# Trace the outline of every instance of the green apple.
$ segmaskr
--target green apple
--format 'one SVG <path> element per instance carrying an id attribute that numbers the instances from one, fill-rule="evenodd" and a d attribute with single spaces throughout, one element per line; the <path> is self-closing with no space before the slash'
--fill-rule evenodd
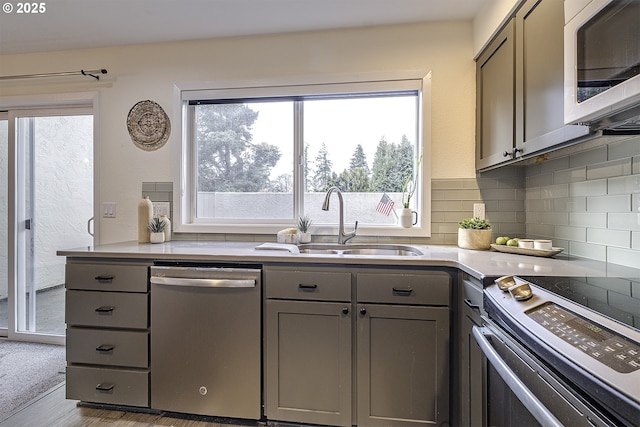
<path id="1" fill-rule="evenodd" d="M 511 239 L 508 237 L 497 237 L 495 243 L 499 245 L 504 245 Z"/>
<path id="2" fill-rule="evenodd" d="M 507 246 L 518 246 L 518 240 L 520 239 L 509 239 L 506 243 Z"/>

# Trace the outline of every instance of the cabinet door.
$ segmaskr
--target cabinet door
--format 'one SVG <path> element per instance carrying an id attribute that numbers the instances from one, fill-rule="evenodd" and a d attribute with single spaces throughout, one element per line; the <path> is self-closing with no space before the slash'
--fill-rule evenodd
<path id="1" fill-rule="evenodd" d="M 527 0 L 516 13 L 516 59 L 515 63 L 516 79 L 516 128 L 515 142 L 517 147 L 522 150 L 518 155 L 524 155 L 588 134 L 587 126 L 564 126 L 564 119 L 564 9 L 563 2 L 555 0 Z"/>
<path id="2" fill-rule="evenodd" d="M 291 421 L 300 423 L 323 424 L 341 426 L 351 426 L 351 383 L 352 379 L 351 324 L 350 304 L 340 303 L 296 301 L 266 300 L 265 373 L 265 415 L 271 420 Z"/>
<path id="3" fill-rule="evenodd" d="M 514 24 L 512 19 L 486 49 L 477 60 L 476 69 L 477 86 L 476 129 L 476 169 L 483 169 L 511 159 L 513 154 L 514 140 L 514 80 L 515 76 L 514 67 Z"/>
<path id="4" fill-rule="evenodd" d="M 358 401 L 357 424 L 364 426 L 385 426 L 447 425 L 449 420 L 449 309 L 445 307 L 430 307 L 390 305 L 358 304 L 357 337 L 357 379 Z"/>

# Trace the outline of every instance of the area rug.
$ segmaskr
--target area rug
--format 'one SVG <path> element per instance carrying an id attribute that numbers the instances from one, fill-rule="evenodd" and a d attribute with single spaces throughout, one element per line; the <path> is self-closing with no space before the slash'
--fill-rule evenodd
<path id="1" fill-rule="evenodd" d="M 65 381 L 65 347 L 61 345 L 53 345 L 11 341 L 0 339 L 0 421 L 5 419 L 16 410 L 45 392 Z"/>

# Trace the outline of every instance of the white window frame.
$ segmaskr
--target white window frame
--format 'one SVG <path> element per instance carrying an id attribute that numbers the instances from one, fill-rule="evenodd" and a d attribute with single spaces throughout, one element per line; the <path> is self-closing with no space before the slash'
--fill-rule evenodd
<path id="1" fill-rule="evenodd" d="M 197 99 L 270 97 L 393 90 L 418 90 L 419 111 L 417 141 L 422 158 L 418 170 L 419 187 L 414 197 L 420 218 L 418 227 L 404 228 L 398 226 L 360 224 L 357 235 L 365 236 L 428 237 L 431 233 L 431 72 L 419 71 L 407 71 L 391 73 L 373 73 L 361 75 L 324 76 L 320 78 L 294 78 L 253 81 L 189 82 L 174 84 L 174 138 L 179 138 L 174 145 L 173 180 L 175 185 L 172 223 L 175 233 L 274 234 L 285 226 L 294 226 L 294 221 L 257 222 L 248 220 L 242 223 L 217 223 L 193 221 L 195 209 L 192 187 L 195 183 L 195 163 L 190 142 L 187 108 L 189 100 Z M 314 234 L 337 235 L 337 224 L 315 229 Z M 300 196 L 294 193 L 294 204 L 298 205 Z M 400 207 L 400 201 L 396 201 L 396 207 Z"/>

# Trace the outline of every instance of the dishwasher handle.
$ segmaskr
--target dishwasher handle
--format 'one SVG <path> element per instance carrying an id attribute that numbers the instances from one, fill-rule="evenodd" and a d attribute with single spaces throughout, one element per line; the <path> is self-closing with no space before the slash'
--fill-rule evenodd
<path id="1" fill-rule="evenodd" d="M 473 326 L 472 333 L 477 343 L 489 362 L 493 365 L 497 372 L 511 390 L 542 426 L 549 427 L 562 427 L 563 425 L 526 386 L 518 377 L 517 375 L 500 356 L 492 346 L 487 336 L 494 336 L 488 328 Z"/>
<path id="2" fill-rule="evenodd" d="M 218 279 L 196 278 L 183 278 L 175 277 L 153 276 L 151 278 L 151 284 L 171 286 L 196 287 L 215 288 L 251 288 L 256 287 L 256 280 L 252 279 Z"/>

